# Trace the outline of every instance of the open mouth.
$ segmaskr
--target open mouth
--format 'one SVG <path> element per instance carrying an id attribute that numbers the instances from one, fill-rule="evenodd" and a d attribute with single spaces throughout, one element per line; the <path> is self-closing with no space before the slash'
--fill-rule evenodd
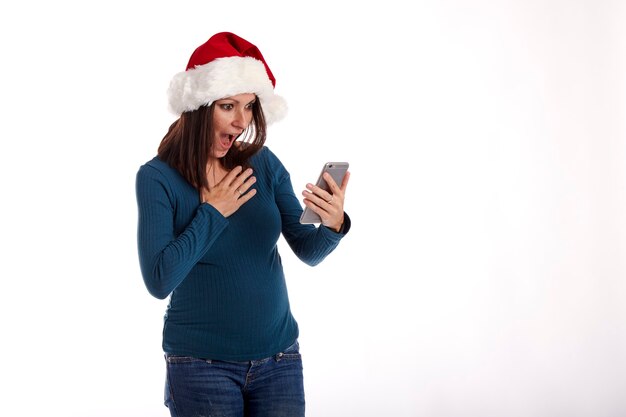
<path id="1" fill-rule="evenodd" d="M 235 135 L 226 134 L 222 134 L 220 138 L 220 144 L 221 144 L 223 148 L 228 149 L 231 147 L 236 137 Z"/>

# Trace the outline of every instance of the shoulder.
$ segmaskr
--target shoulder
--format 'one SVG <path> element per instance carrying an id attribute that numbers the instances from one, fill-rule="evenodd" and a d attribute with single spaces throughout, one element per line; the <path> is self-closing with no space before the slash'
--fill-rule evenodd
<path id="1" fill-rule="evenodd" d="M 157 156 L 156 156 L 139 167 L 137 175 L 138 178 L 142 177 L 159 178 L 166 178 L 170 180 L 175 179 L 181 177 L 178 171 L 162 160 Z"/>
<path id="2" fill-rule="evenodd" d="M 283 168 L 283 164 L 277 156 L 277 155 L 272 152 L 269 147 L 263 146 L 252 158 L 252 163 L 256 165 L 257 164 L 262 164 L 268 166 L 269 169 Z"/>
<path id="3" fill-rule="evenodd" d="M 165 174 L 174 169 L 169 166 L 166 162 L 162 161 L 157 155 L 140 166 L 138 173 L 146 174 L 149 173 L 160 172 Z"/>
<path id="4" fill-rule="evenodd" d="M 262 170 L 272 177 L 276 180 L 280 181 L 289 175 L 286 169 L 281 161 L 275 153 L 271 151 L 271 149 L 266 146 L 264 146 L 251 158 L 251 163 L 255 170 Z"/>
<path id="5" fill-rule="evenodd" d="M 169 193 L 181 187 L 185 181 L 178 171 L 156 156 L 142 165 L 141 164 L 136 176 L 136 188 L 141 189 L 165 189 Z"/>

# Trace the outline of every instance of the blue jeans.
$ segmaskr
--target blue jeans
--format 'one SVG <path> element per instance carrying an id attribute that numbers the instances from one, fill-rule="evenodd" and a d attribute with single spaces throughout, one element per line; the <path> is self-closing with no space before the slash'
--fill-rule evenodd
<path id="1" fill-rule="evenodd" d="M 221 361 L 181 356 L 166 355 L 167 374 L 165 392 L 165 404 L 168 408 L 172 417 L 210 416 L 233 417 L 304 417 L 305 411 L 302 364 L 298 341 L 284 351 L 265 359 L 242 362 Z"/>

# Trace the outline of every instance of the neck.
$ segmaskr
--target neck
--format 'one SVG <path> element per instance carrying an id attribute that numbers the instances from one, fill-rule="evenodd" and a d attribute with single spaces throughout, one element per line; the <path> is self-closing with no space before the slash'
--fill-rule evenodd
<path id="1" fill-rule="evenodd" d="M 213 187 L 221 181 L 228 172 L 223 166 L 222 162 L 216 158 L 209 158 L 207 165 L 207 180 L 210 187 Z"/>

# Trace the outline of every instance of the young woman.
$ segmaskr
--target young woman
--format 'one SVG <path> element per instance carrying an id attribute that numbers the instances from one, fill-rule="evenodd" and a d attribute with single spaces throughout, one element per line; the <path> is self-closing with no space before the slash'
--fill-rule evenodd
<path id="1" fill-rule="evenodd" d="M 330 193 L 309 183 L 303 193 L 305 205 L 315 211 L 323 220 L 320 226 L 300 224 L 301 206 L 293 190 L 289 174 L 278 158 L 265 146 L 266 124 L 282 119 L 286 112 L 285 100 L 274 94 L 275 78 L 257 47 L 232 33 L 217 33 L 193 52 L 186 70 L 173 77 L 168 93 L 170 108 L 180 116 L 172 125 L 159 146 L 158 155 L 139 168 L 136 180 L 138 208 L 138 252 L 143 279 L 150 294 L 161 299 L 170 297 L 164 321 L 163 340 L 167 371 L 165 402 L 172 416 L 218 415 L 223 416 L 304 416 L 305 406 L 297 324 L 291 312 L 277 241 L 281 233 L 295 254 L 308 265 L 316 265 L 332 252 L 350 228 L 350 220 L 343 208 L 349 172 L 340 186 L 327 176 Z"/>

